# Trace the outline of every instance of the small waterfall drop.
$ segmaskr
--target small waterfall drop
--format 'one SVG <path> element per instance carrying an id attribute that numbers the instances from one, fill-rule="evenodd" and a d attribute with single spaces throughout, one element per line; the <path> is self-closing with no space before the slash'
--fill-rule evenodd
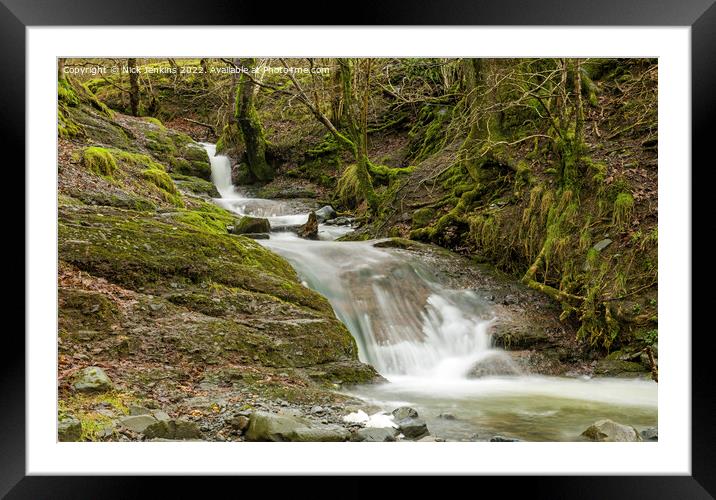
<path id="1" fill-rule="evenodd" d="M 228 156 L 222 155 L 216 155 L 216 145 L 209 143 L 201 143 L 206 150 L 208 154 L 211 166 L 211 178 L 222 198 L 227 199 L 233 199 L 240 198 L 235 189 L 232 183 L 231 174 L 231 162 Z"/>

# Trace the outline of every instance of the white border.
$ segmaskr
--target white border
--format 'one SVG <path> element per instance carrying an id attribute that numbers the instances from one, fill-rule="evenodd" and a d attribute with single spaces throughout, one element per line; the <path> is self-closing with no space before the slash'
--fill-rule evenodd
<path id="1" fill-rule="evenodd" d="M 144 474 L 369 473 L 602 474 L 690 474 L 691 413 L 690 358 L 691 340 L 690 303 L 690 28 L 226 28 L 55 28 L 33 27 L 27 29 L 27 252 L 27 474 Z M 165 56 L 205 56 L 214 55 L 289 56 L 457 56 L 490 57 L 545 56 L 659 57 L 659 204 L 659 280 L 660 326 L 659 443 L 515 443 L 504 445 L 485 443 L 378 443 L 370 445 L 338 443 L 56 443 L 56 198 L 56 57 Z"/>

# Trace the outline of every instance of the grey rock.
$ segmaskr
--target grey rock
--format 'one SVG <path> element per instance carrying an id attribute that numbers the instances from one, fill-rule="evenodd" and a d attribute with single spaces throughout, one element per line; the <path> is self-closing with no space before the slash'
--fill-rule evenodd
<path id="1" fill-rule="evenodd" d="M 120 424 L 124 427 L 134 432 L 139 433 L 144 433 L 147 428 L 158 421 L 152 415 L 137 415 L 135 416 L 130 416 L 120 419 Z"/>
<path id="2" fill-rule="evenodd" d="M 179 439 L 183 440 L 192 439 L 198 439 L 202 438 L 202 434 L 196 423 L 192 421 L 181 419 L 173 421 L 175 430 L 174 435 L 174 439 Z"/>
<path id="3" fill-rule="evenodd" d="M 171 420 L 171 417 L 165 412 L 161 410 L 155 410 L 150 414 L 159 421 L 167 421 Z"/>
<path id="4" fill-rule="evenodd" d="M 417 410 L 410 407 L 404 406 L 406 407 L 400 407 L 393 410 L 392 414 L 397 422 L 398 421 L 410 418 L 416 418 L 419 416 Z"/>
<path id="5" fill-rule="evenodd" d="M 424 420 L 417 418 L 406 418 L 408 419 L 401 420 L 397 422 L 400 430 L 407 439 L 419 439 L 430 433 Z"/>
<path id="6" fill-rule="evenodd" d="M 135 405 L 128 405 L 129 415 L 133 416 L 142 415 L 147 415 L 151 414 L 151 411 L 147 408 L 143 406 Z"/>
<path id="7" fill-rule="evenodd" d="M 174 440 L 183 440 L 202 439 L 202 434 L 197 424 L 191 421 L 182 419 L 163 421 L 156 421 L 144 430 L 144 435 L 151 439 L 158 438 Z"/>
<path id="8" fill-rule="evenodd" d="M 647 441 L 658 441 L 658 429 L 655 427 L 650 427 L 641 431 L 640 434 L 642 440 Z"/>
<path id="9" fill-rule="evenodd" d="M 58 440 L 62 442 L 66 442 L 79 441 L 82 431 L 82 424 L 77 418 L 71 415 L 66 415 L 58 419 Z"/>
<path id="10" fill-rule="evenodd" d="M 227 421 L 231 426 L 236 429 L 243 432 L 248 428 L 249 424 L 249 417 L 242 415 L 238 415 Z"/>
<path id="11" fill-rule="evenodd" d="M 501 352 L 497 352 L 482 359 L 475 364 L 468 374 L 469 378 L 479 378 L 493 376 L 510 376 L 519 375 L 520 371 L 508 355 Z"/>
<path id="12" fill-rule="evenodd" d="M 497 436 L 493 436 L 490 440 L 490 442 L 517 442 L 521 441 L 519 439 L 511 438 L 499 435 L 495 435 Z"/>
<path id="13" fill-rule="evenodd" d="M 82 369 L 76 377 L 73 387 L 78 391 L 83 392 L 105 392 L 112 389 L 113 385 L 111 381 L 104 371 L 100 367 L 92 366 Z"/>
<path id="14" fill-rule="evenodd" d="M 427 435 L 417 440 L 417 442 L 438 442 L 443 441 L 438 438 L 434 437 L 436 436 Z"/>
<path id="15" fill-rule="evenodd" d="M 330 225 L 339 225 L 337 226 L 351 225 L 355 220 L 355 218 L 343 217 L 339 217 L 325 221 L 325 224 Z"/>
<path id="16" fill-rule="evenodd" d="M 396 440 L 397 430 L 391 427 L 386 428 L 363 428 L 357 431 L 354 438 L 356 441 L 369 442 L 392 442 Z"/>
<path id="17" fill-rule="evenodd" d="M 282 407 L 277 413 L 280 415 L 285 415 L 287 416 L 300 418 L 303 415 L 301 411 L 297 408 L 287 407 Z"/>
<path id="18" fill-rule="evenodd" d="M 314 406 L 310 409 L 311 414 L 315 414 L 317 415 L 320 414 L 325 413 L 325 409 L 322 407 L 318 405 Z"/>
<path id="19" fill-rule="evenodd" d="M 582 434 L 583 437 L 591 441 L 627 442 L 642 441 L 640 434 L 631 426 L 620 424 L 608 419 L 604 419 L 596 422 L 586 429 Z"/>
<path id="20" fill-rule="evenodd" d="M 280 415 L 262 411 L 255 411 L 249 419 L 249 425 L 245 435 L 248 441 L 289 441 L 291 436 L 297 429 L 306 427 L 306 424 L 301 420 L 295 417 L 284 415 Z"/>
<path id="21" fill-rule="evenodd" d="M 334 219 L 337 215 L 336 211 L 329 205 L 327 205 L 315 211 L 316 217 L 319 223 L 321 223 L 327 220 Z"/>
<path id="22" fill-rule="evenodd" d="M 603 250 L 609 246 L 612 242 L 612 240 L 608 238 L 605 238 L 596 243 L 592 248 L 597 251 L 599 252 Z"/>
<path id="23" fill-rule="evenodd" d="M 438 415 L 438 418 L 446 420 L 456 420 L 456 416 L 454 414 L 450 413 L 442 413 Z"/>
<path id="24" fill-rule="evenodd" d="M 340 426 L 322 426 L 318 427 L 303 427 L 295 429 L 288 437 L 290 441 L 299 442 L 334 442 L 347 441 L 350 436 L 350 432 L 346 429 Z"/>

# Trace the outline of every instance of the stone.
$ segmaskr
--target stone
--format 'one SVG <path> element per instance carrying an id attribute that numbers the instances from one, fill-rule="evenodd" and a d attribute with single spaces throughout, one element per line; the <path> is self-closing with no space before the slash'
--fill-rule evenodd
<path id="1" fill-rule="evenodd" d="M 497 435 L 490 438 L 490 442 L 517 442 L 521 441 L 519 439 L 511 438 L 499 435 Z"/>
<path id="2" fill-rule="evenodd" d="M 111 381 L 104 371 L 100 367 L 93 366 L 82 369 L 76 377 L 73 386 L 78 392 L 105 392 L 112 389 L 113 385 Z"/>
<path id="3" fill-rule="evenodd" d="M 592 441 L 609 442 L 630 442 L 642 440 L 640 434 L 631 426 L 620 424 L 608 419 L 604 419 L 596 422 L 586 429 L 581 435 L 588 440 Z"/>
<path id="4" fill-rule="evenodd" d="M 150 415 L 138 415 L 134 416 L 128 416 L 120 419 L 120 424 L 124 427 L 134 432 L 138 433 L 142 433 L 151 425 L 157 422 L 157 419 Z"/>
<path id="5" fill-rule="evenodd" d="M 599 252 L 603 250 L 609 246 L 612 242 L 612 240 L 608 238 L 605 238 L 596 243 L 592 248 L 598 252 Z"/>
<path id="6" fill-rule="evenodd" d="M 156 410 L 151 412 L 152 416 L 153 416 L 159 421 L 167 421 L 171 420 L 171 417 L 165 412 L 161 410 Z"/>
<path id="7" fill-rule="evenodd" d="M 243 235 L 249 233 L 249 234 L 262 233 L 269 233 L 271 228 L 268 219 L 248 216 L 244 216 L 236 222 L 231 231 L 232 234 L 238 234 Z"/>
<path id="8" fill-rule="evenodd" d="M 306 427 L 305 423 L 301 420 L 295 417 L 284 415 L 280 415 L 263 411 L 256 411 L 251 415 L 246 433 L 247 440 L 252 441 L 272 441 L 276 442 L 289 441 L 291 436 L 297 429 Z"/>
<path id="9" fill-rule="evenodd" d="M 375 442 L 392 442 L 396 440 L 397 429 L 389 427 L 384 428 L 363 428 L 357 431 L 354 436 L 354 441 Z"/>
<path id="10" fill-rule="evenodd" d="M 182 440 L 191 439 L 198 439 L 202 438 L 201 432 L 198 426 L 195 422 L 187 420 L 181 419 L 173 421 L 175 430 L 173 438 Z"/>
<path id="11" fill-rule="evenodd" d="M 66 415 L 58 419 L 58 440 L 62 442 L 66 442 L 79 441 L 82 433 L 82 424 L 77 418 L 71 415 Z"/>
<path id="12" fill-rule="evenodd" d="M 238 415 L 229 420 L 228 423 L 235 429 L 243 432 L 248 428 L 249 424 L 249 417 L 242 415 Z"/>
<path id="13" fill-rule="evenodd" d="M 494 376 L 512 376 L 519 375 L 520 371 L 508 355 L 499 351 L 478 361 L 471 369 L 468 374 L 468 378 L 478 378 Z"/>
<path id="14" fill-rule="evenodd" d="M 438 418 L 446 420 L 456 420 L 456 416 L 454 414 L 450 413 L 440 413 L 438 416 Z"/>
<path id="15" fill-rule="evenodd" d="M 406 418 L 408 419 L 401 420 L 397 422 L 400 430 L 407 439 L 419 439 L 430 433 L 424 420 L 417 418 Z"/>
<path id="16" fill-rule="evenodd" d="M 350 432 L 345 428 L 338 426 L 322 426 L 318 427 L 303 427 L 295 429 L 288 437 L 290 441 L 299 442 L 336 442 L 347 441 L 350 436 Z"/>
<path id="17" fill-rule="evenodd" d="M 325 222 L 327 220 L 334 219 L 337 215 L 336 211 L 329 205 L 327 205 L 315 211 L 316 217 L 319 223 Z"/>
<path id="18" fill-rule="evenodd" d="M 618 377 L 622 378 L 643 377 L 647 376 L 651 373 L 645 366 L 638 362 L 628 361 L 624 360 L 603 358 L 596 365 L 594 371 L 594 376 Z"/>
<path id="19" fill-rule="evenodd" d="M 299 418 L 303 415 L 301 411 L 297 408 L 290 407 L 282 405 L 282 408 L 276 412 L 280 415 L 282 415 Z"/>
<path id="20" fill-rule="evenodd" d="M 128 405 L 129 415 L 132 416 L 143 415 L 147 415 L 151 414 L 151 411 L 147 408 L 143 406 L 137 405 Z"/>
<path id="21" fill-rule="evenodd" d="M 417 442 L 438 442 L 438 438 L 435 437 L 430 435 L 427 435 L 417 440 Z"/>
<path id="22" fill-rule="evenodd" d="M 640 434 L 642 440 L 647 441 L 658 441 L 658 429 L 655 427 L 650 427 L 641 431 Z"/>
<path id="23" fill-rule="evenodd" d="M 313 414 L 318 415 L 324 413 L 325 411 L 326 410 L 322 407 L 318 405 L 314 406 L 313 406 L 310 411 L 312 415 Z"/>
<path id="24" fill-rule="evenodd" d="M 410 418 L 416 418 L 419 416 L 417 411 L 410 407 L 400 407 L 393 410 L 392 414 L 395 418 L 396 421 L 398 421 Z"/>
<path id="25" fill-rule="evenodd" d="M 198 439 L 202 438 L 202 434 L 196 423 L 185 419 L 167 420 L 156 421 L 145 429 L 143 433 L 148 438 L 153 439 L 157 438 L 175 440 L 183 440 Z"/>
<path id="26" fill-rule="evenodd" d="M 342 226 L 351 225 L 355 220 L 355 218 L 343 217 L 339 217 L 332 219 L 331 219 L 324 222 L 328 225 L 333 225 Z"/>
<path id="27" fill-rule="evenodd" d="M 260 239 L 269 239 L 269 235 L 265 233 L 246 233 L 242 235 L 244 236 L 253 239 L 259 240 Z"/>
<path id="28" fill-rule="evenodd" d="M 318 222 L 317 217 L 315 212 L 311 212 L 309 215 L 308 220 L 304 225 L 299 228 L 298 232 L 298 236 L 302 238 L 309 239 L 317 239 L 318 235 Z"/>

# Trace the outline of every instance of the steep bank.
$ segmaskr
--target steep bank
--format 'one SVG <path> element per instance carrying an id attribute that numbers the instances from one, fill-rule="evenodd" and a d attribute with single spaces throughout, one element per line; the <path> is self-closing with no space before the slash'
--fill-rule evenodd
<path id="1" fill-rule="evenodd" d="M 247 238 L 228 234 L 227 228 L 237 217 L 207 200 L 216 189 L 209 181 L 211 173 L 206 150 L 186 135 L 167 129 L 157 121 L 125 116 L 105 108 L 86 88 L 64 79 L 59 86 L 59 284 L 59 396 L 61 417 L 72 415 L 83 423 L 81 439 L 136 439 L 142 436 L 116 423 L 136 406 L 163 411 L 174 427 L 190 426 L 192 437 L 226 439 L 232 428 L 226 424 L 241 409 L 278 405 L 280 400 L 301 404 L 339 404 L 347 399 L 334 392 L 337 383 L 370 381 L 378 377 L 373 369 L 357 360 L 356 343 L 323 297 L 300 285 L 293 269 L 282 259 Z M 112 382 L 87 389 L 78 379 L 94 376 L 83 371 L 89 367 L 100 367 Z M 157 437 L 171 437 L 169 430 Z"/>

